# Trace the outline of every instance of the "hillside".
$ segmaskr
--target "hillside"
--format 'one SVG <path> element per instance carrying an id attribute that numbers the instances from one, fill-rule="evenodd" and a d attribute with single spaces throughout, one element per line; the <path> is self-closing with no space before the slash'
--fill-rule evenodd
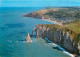
<path id="1" fill-rule="evenodd" d="M 42 19 L 48 19 L 54 21 L 61 22 L 63 24 L 73 21 L 77 19 L 80 19 L 80 7 L 62 7 L 58 8 L 47 8 L 36 11 L 22 16 L 29 17 L 30 17 Z"/>
<path id="2" fill-rule="evenodd" d="M 79 20 L 80 16 L 80 8 L 76 7 L 69 7 L 65 8 L 54 8 L 42 9 L 38 11 L 34 12 L 34 13 L 38 14 L 43 17 L 46 18 L 50 18 L 48 17 L 55 18 L 70 18 L 70 19 L 74 18 L 78 18 Z"/>

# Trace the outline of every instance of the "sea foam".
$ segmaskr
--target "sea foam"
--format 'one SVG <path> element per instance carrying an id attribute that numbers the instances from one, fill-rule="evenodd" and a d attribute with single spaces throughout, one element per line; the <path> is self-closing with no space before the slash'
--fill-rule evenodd
<path id="1" fill-rule="evenodd" d="M 64 51 L 62 52 L 72 57 L 76 57 L 75 56 L 68 52 L 63 48 L 60 46 L 49 40 L 47 39 L 49 38 L 45 38 L 45 41 L 46 39 L 49 43 L 55 47 L 56 47 L 62 51 Z"/>

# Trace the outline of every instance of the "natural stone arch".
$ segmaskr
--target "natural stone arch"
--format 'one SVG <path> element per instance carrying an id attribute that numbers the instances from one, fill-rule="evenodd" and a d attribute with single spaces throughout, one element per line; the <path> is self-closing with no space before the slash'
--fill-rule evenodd
<path id="1" fill-rule="evenodd" d="M 38 32 L 38 30 L 39 26 L 37 24 L 36 26 L 33 30 L 30 36 L 33 37 L 33 33 L 35 30 L 36 34 L 36 38 L 38 38 L 39 37 Z"/>

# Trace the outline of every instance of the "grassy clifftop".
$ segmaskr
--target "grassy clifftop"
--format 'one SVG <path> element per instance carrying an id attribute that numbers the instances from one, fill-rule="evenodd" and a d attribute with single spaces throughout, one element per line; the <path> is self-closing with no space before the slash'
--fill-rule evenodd
<path id="1" fill-rule="evenodd" d="M 80 19 L 78 20 L 77 20 L 65 25 L 65 27 L 67 27 L 71 32 L 71 36 L 74 38 L 73 41 L 78 42 L 80 42 Z"/>
<path id="2" fill-rule="evenodd" d="M 67 24 L 63 25 L 48 24 L 44 25 L 45 24 L 41 24 L 38 26 L 45 26 L 47 28 L 51 28 L 53 33 L 55 29 L 61 30 L 65 32 L 69 32 L 69 33 L 73 39 L 73 42 L 76 43 L 80 43 L 80 19 L 76 20 Z"/>

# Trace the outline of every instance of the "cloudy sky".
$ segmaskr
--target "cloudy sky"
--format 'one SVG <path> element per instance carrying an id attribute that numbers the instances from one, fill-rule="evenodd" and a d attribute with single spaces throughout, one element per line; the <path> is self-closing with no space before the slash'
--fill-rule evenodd
<path id="1" fill-rule="evenodd" d="M 68 6 L 80 6 L 80 0 L 0 0 L 0 7 L 40 7 L 51 6 L 55 7 Z"/>

